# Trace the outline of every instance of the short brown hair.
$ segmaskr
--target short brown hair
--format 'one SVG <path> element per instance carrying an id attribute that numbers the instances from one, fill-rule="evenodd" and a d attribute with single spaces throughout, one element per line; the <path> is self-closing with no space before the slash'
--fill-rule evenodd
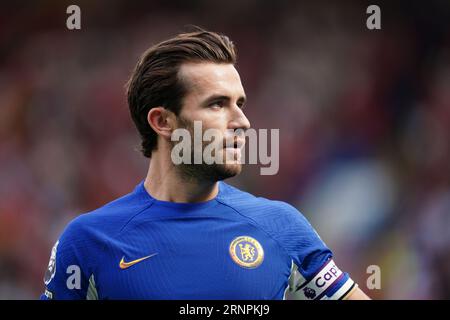
<path id="1" fill-rule="evenodd" d="M 150 158 L 152 151 L 156 148 L 157 140 L 157 135 L 148 123 L 147 116 L 150 109 L 156 107 L 161 106 L 179 115 L 183 98 L 187 91 L 186 87 L 178 77 L 178 72 L 182 63 L 191 62 L 211 62 L 236 64 L 236 50 L 234 45 L 227 36 L 197 28 L 195 32 L 183 33 L 150 47 L 140 58 L 127 84 L 127 95 L 130 113 L 142 139 L 141 145 L 144 156 Z"/>

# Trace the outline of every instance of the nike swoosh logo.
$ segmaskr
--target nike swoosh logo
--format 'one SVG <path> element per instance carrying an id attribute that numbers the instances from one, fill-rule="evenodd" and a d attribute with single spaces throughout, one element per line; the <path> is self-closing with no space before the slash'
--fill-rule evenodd
<path id="1" fill-rule="evenodd" d="M 159 253 L 154 253 L 154 254 L 137 259 L 132 261 L 126 262 L 125 263 L 124 258 L 123 256 L 119 264 L 120 269 L 126 269 L 136 264 L 145 260 L 158 254 Z"/>

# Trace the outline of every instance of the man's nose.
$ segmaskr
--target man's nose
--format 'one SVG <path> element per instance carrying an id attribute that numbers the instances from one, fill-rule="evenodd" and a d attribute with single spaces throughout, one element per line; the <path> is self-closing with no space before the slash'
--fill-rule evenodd
<path id="1" fill-rule="evenodd" d="M 232 129 L 242 129 L 246 130 L 250 128 L 251 125 L 248 119 L 245 115 L 242 109 L 236 105 L 232 108 L 231 120 L 228 126 Z"/>

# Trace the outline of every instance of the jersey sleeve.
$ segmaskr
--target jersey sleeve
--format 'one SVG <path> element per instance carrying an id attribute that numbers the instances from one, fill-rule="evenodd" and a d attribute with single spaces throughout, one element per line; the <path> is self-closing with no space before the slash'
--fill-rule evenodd
<path id="1" fill-rule="evenodd" d="M 93 273 L 90 267 L 90 263 L 86 258 L 86 251 L 88 250 L 89 242 L 86 238 L 85 233 L 82 229 L 82 225 L 75 218 L 66 228 L 51 250 L 51 254 L 48 266 L 44 277 L 45 291 L 40 297 L 41 300 L 75 300 L 95 298 L 96 293 L 92 290 L 94 282 Z"/>
<path id="2" fill-rule="evenodd" d="M 310 300 L 342 299 L 349 295 L 357 286 L 347 273 L 340 270 L 334 261 L 332 252 L 325 244 L 318 234 L 304 216 L 295 208 L 285 203 L 281 203 L 281 210 L 284 216 L 285 228 L 279 234 L 278 239 L 291 257 L 292 262 L 291 275 L 289 279 L 289 284 L 285 297 L 289 299 Z"/>

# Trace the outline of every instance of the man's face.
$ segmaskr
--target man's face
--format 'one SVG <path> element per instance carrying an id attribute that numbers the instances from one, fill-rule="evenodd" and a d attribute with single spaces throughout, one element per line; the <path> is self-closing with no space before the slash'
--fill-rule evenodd
<path id="1" fill-rule="evenodd" d="M 242 108 L 245 102 L 245 93 L 238 72 L 232 64 L 206 63 L 193 63 L 183 64 L 180 68 L 178 76 L 187 88 L 187 93 L 184 98 L 182 107 L 178 119 L 179 127 L 188 129 L 193 136 L 194 121 L 201 121 L 203 132 L 208 129 L 214 129 L 221 133 L 220 140 L 220 148 L 216 157 L 223 159 L 223 164 L 201 164 L 181 165 L 180 169 L 191 177 L 215 181 L 222 180 L 239 174 L 242 166 L 240 162 L 241 150 L 245 142 L 244 131 L 250 127 L 250 123 L 244 114 Z M 241 130 L 240 135 L 233 135 L 230 131 Z M 204 142 L 203 147 L 210 143 Z"/>

